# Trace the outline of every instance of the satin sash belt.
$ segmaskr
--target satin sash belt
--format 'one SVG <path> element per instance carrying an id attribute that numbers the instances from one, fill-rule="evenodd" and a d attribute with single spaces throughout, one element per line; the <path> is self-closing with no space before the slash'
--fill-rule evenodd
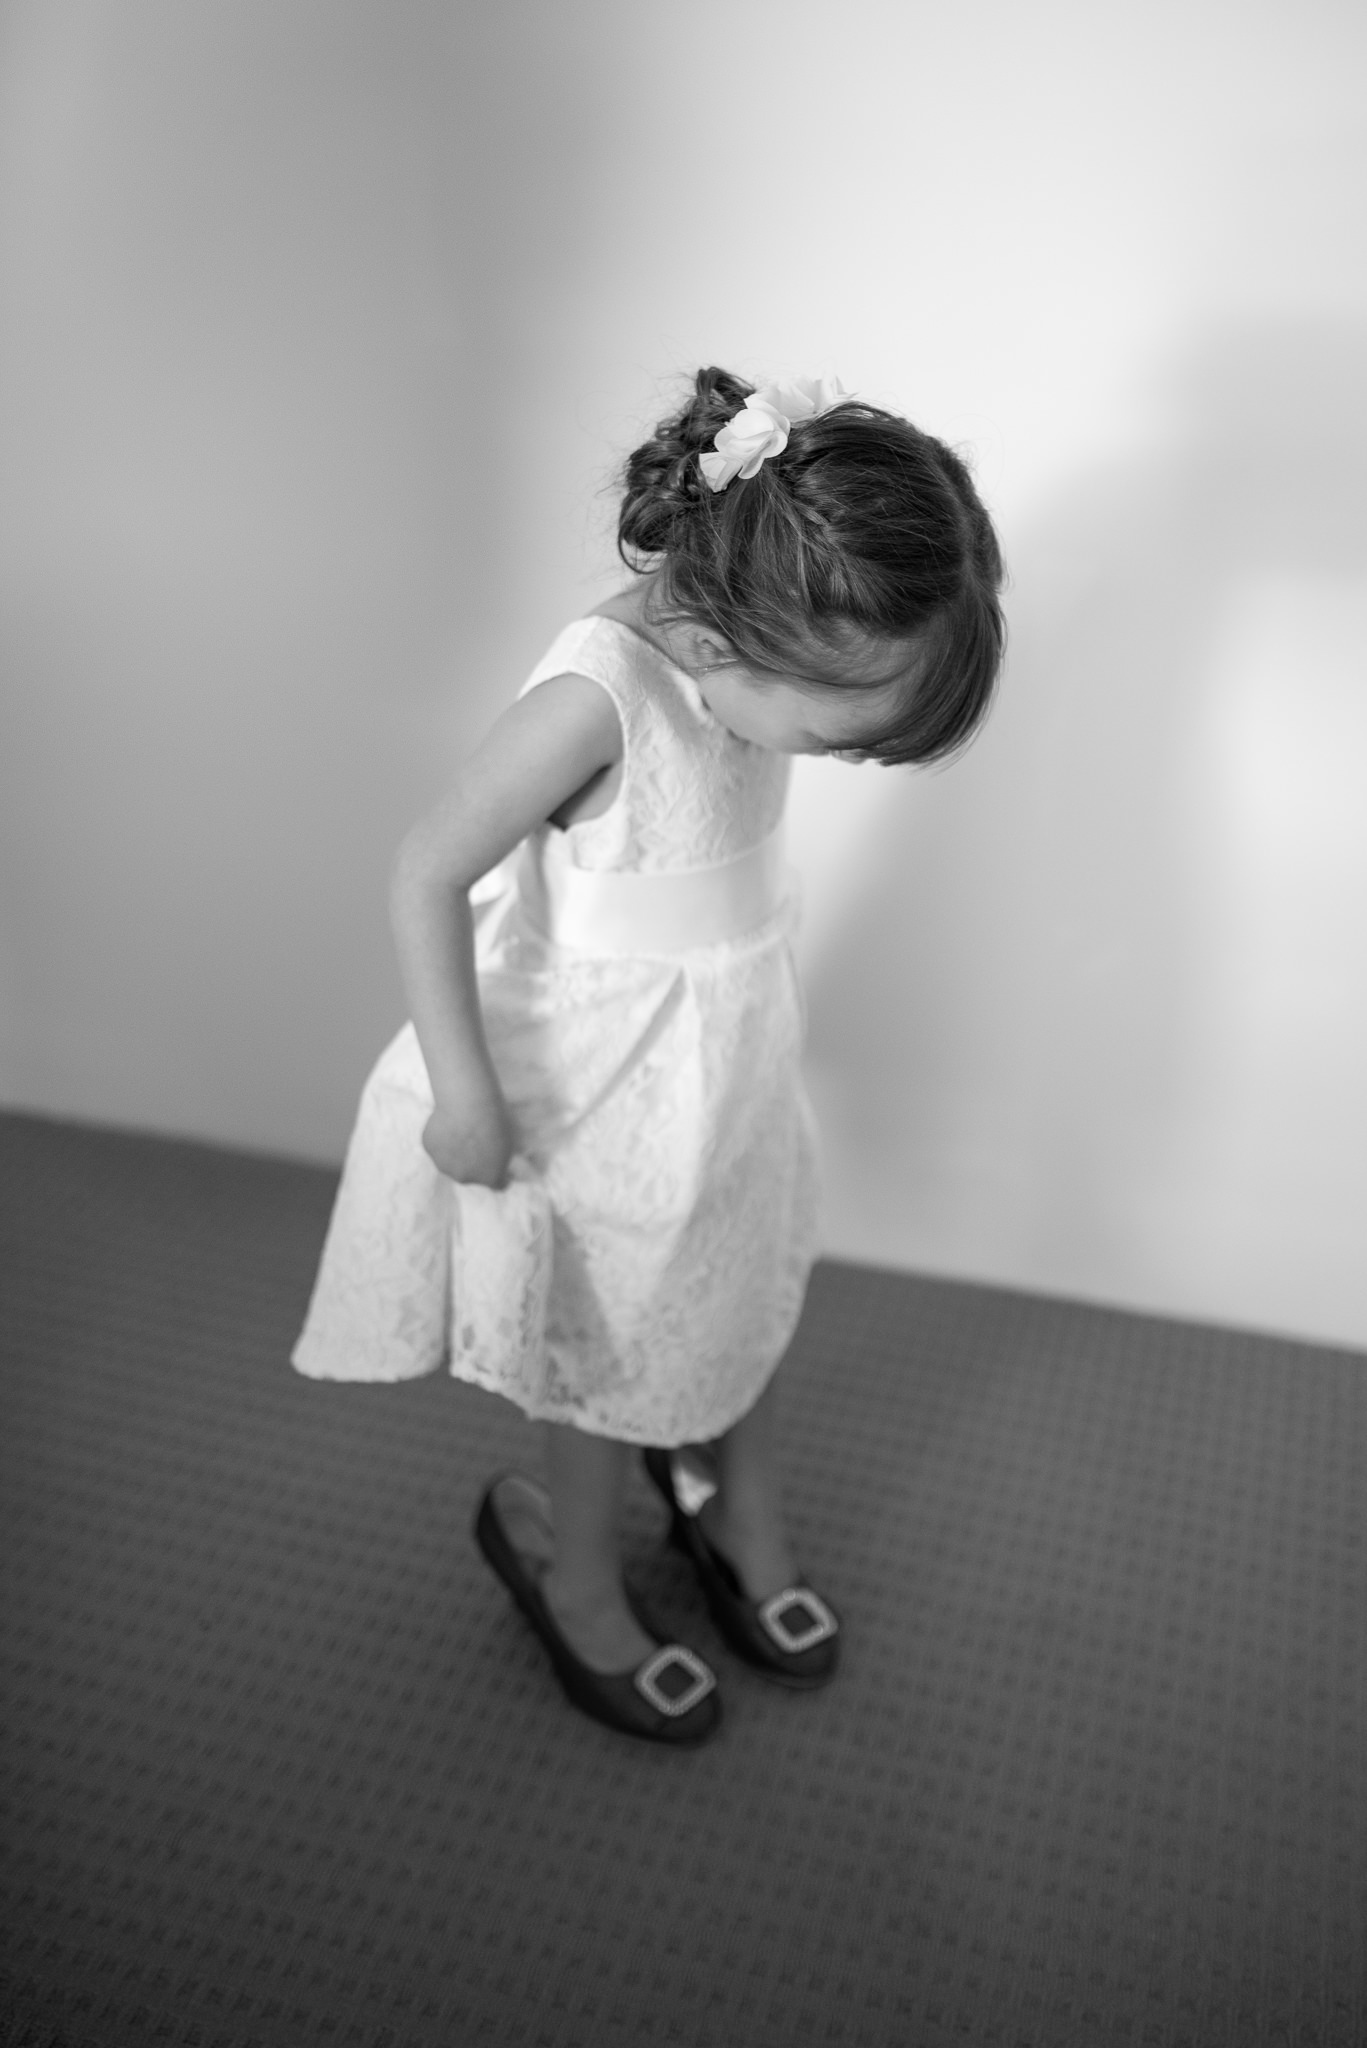
<path id="1" fill-rule="evenodd" d="M 593 871 L 572 866 L 564 835 L 552 829 L 526 840 L 519 859 L 518 881 L 524 904 L 535 922 L 556 944 L 590 953 L 616 955 L 670 955 L 740 937 L 779 911 L 790 890 L 781 830 L 734 860 L 702 868 L 661 872 Z"/>

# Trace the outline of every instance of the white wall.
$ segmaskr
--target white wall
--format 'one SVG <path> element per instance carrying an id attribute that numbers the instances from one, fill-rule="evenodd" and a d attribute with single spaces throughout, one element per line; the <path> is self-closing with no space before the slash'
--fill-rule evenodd
<path id="1" fill-rule="evenodd" d="M 793 818 L 807 888 L 813 1082 L 828 1136 L 830 1246 L 843 1254 L 1367 1344 L 1367 1030 L 1364 626 L 1367 622 L 1364 17 L 1338 0 L 878 4 L 514 0 L 494 9 L 355 0 L 19 0 L 0 11 L 0 626 L 4 639 L 0 1100 L 335 1158 L 365 1065 L 402 1012 L 384 921 L 385 868 L 397 837 L 561 623 L 609 587 L 612 465 L 670 394 L 669 373 L 711 359 L 751 372 L 825 368 L 973 451 L 1013 567 L 1011 660 L 996 720 L 965 763 L 932 776 L 803 764 Z"/>

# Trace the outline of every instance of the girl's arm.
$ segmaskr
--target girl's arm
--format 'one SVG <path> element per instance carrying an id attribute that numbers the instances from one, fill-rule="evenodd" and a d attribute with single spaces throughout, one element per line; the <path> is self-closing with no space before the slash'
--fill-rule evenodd
<path id="1" fill-rule="evenodd" d="M 391 916 L 402 977 L 434 1094 L 435 1108 L 424 1134 L 425 1147 L 442 1172 L 462 1182 L 502 1186 L 513 1147 L 512 1123 L 489 1054 L 479 1005 L 468 889 L 600 772 L 622 758 L 619 718 L 608 692 L 587 678 L 566 674 L 539 685 L 504 713 L 462 770 L 452 791 L 407 834 L 396 859 L 391 890 Z"/>

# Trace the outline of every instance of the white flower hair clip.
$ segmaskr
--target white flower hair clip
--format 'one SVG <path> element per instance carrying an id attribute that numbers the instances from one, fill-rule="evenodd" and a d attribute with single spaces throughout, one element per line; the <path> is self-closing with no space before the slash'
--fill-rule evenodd
<path id="1" fill-rule="evenodd" d="M 763 462 L 785 449 L 793 423 L 817 417 L 850 398 L 836 377 L 804 378 L 767 385 L 751 394 L 740 409 L 715 436 L 713 452 L 703 452 L 698 459 L 705 481 L 714 492 L 723 490 L 738 475 L 743 481 L 757 474 Z"/>

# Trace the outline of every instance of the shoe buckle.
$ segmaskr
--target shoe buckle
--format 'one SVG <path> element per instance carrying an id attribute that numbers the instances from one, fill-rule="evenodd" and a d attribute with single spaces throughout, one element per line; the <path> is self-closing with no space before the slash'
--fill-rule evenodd
<path id="1" fill-rule="evenodd" d="M 682 1716 L 701 1702 L 716 1687 L 716 1678 L 703 1659 L 685 1645 L 669 1644 L 660 1648 L 641 1665 L 634 1675 L 634 1685 L 653 1708 L 671 1718 Z M 680 1690 L 665 1690 L 660 1681 L 663 1674 L 682 1673 L 688 1682 Z"/>
<path id="2" fill-rule="evenodd" d="M 807 1586 L 790 1586 L 759 1605 L 758 1618 L 775 1644 L 785 1653 L 796 1654 L 811 1648 L 837 1633 L 838 1623 L 834 1614 L 817 1593 Z M 796 1613 L 804 1617 L 795 1630 L 785 1618 Z"/>

